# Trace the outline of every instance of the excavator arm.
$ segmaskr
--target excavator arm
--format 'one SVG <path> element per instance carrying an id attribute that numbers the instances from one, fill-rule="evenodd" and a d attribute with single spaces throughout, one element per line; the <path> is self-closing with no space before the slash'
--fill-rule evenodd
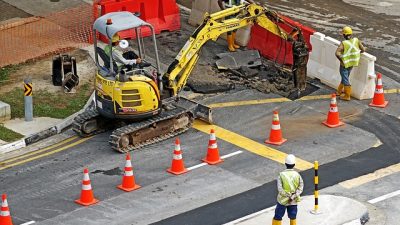
<path id="1" fill-rule="evenodd" d="M 257 24 L 265 29 L 287 41 L 294 42 L 302 42 L 295 45 L 307 48 L 302 37 L 301 30 L 297 27 L 290 25 L 275 12 L 270 10 L 265 7 L 254 4 L 250 4 L 246 5 L 235 6 L 231 8 L 214 13 L 210 15 L 206 14 L 204 21 L 193 33 L 178 54 L 175 59 L 170 65 L 166 73 L 163 77 L 163 83 L 165 88 L 168 92 L 168 96 L 176 96 L 185 85 L 189 76 L 198 60 L 200 51 L 203 45 L 210 40 L 216 41 L 221 34 L 241 28 L 251 24 Z M 288 33 L 279 27 L 277 23 L 284 23 L 293 28 L 292 32 Z M 308 58 L 308 50 L 306 51 L 307 55 L 304 56 L 304 49 L 302 49 L 302 58 L 304 62 L 304 57 Z M 234 18 L 228 19 L 224 19 L 229 16 L 234 16 Z M 294 57 L 299 54 L 294 52 Z M 295 40 L 295 36 L 297 36 L 297 40 Z M 299 71 L 298 67 L 295 71 Z M 300 87 L 299 89 L 304 89 Z"/>

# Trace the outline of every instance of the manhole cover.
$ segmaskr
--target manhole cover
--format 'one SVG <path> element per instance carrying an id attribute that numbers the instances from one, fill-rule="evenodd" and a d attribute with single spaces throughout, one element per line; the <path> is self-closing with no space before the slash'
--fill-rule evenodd
<path id="1" fill-rule="evenodd" d="M 61 0 L 50 0 L 50 2 L 59 2 Z"/>

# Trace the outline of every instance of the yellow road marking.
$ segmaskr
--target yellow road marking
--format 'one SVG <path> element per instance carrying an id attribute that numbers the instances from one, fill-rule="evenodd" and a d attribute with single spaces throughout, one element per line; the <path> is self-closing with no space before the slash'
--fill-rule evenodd
<path id="1" fill-rule="evenodd" d="M 207 105 L 211 108 L 236 107 L 235 106 L 255 105 L 271 103 L 276 103 L 289 102 L 293 100 L 291 100 L 287 98 L 272 98 L 268 99 L 250 100 L 239 101 L 229 102 L 215 103 Z M 305 96 L 296 100 L 299 101 L 317 100 L 322 99 L 330 99 L 332 95 L 328 94 L 330 95 L 323 95 Z M 389 90 L 384 90 L 384 93 L 390 94 L 393 93 L 400 93 L 400 89 L 387 89 Z"/>
<path id="2" fill-rule="evenodd" d="M 387 94 L 394 93 L 400 93 L 400 89 L 387 89 L 389 90 L 384 90 L 384 93 L 389 93 Z"/>
<path id="3" fill-rule="evenodd" d="M 214 108 L 230 107 L 235 106 L 253 105 L 271 103 L 276 103 L 287 102 L 291 101 L 290 99 L 286 98 L 273 98 L 269 99 L 252 100 L 242 101 L 229 102 L 221 103 L 216 103 L 208 105 L 209 107 Z"/>
<path id="4" fill-rule="evenodd" d="M 196 129 L 205 133 L 209 133 L 211 128 L 215 129 L 217 137 L 221 139 L 253 153 L 275 161 L 284 164 L 285 159 L 287 155 L 286 153 L 277 150 L 267 146 L 259 143 L 250 139 L 215 125 L 211 125 L 199 120 L 195 120 L 193 126 Z M 314 164 L 298 158 L 296 160 L 296 168 L 300 170 L 306 170 L 314 167 Z"/>
<path id="5" fill-rule="evenodd" d="M 31 152 L 28 153 L 23 155 L 8 159 L 4 161 L 0 162 L 0 165 L 3 164 L 14 161 L 19 159 L 24 158 L 28 156 L 34 155 L 45 151 L 59 146 L 76 139 L 79 137 L 77 136 L 73 136 L 63 141 L 48 147 Z"/>
<path id="6" fill-rule="evenodd" d="M 325 99 L 329 99 L 331 98 L 331 94 L 327 95 L 322 95 L 308 96 L 304 96 L 301 98 L 297 100 L 303 101 L 312 100 Z"/>
<path id="7" fill-rule="evenodd" d="M 16 162 L 15 163 L 0 167 L 0 171 L 8 168 L 12 167 L 28 162 L 56 153 L 67 149 L 71 147 L 75 146 L 84 142 L 94 137 L 94 136 L 90 137 L 89 137 L 81 139 L 75 142 L 65 146 L 39 155 L 26 159 Z"/>
<path id="8" fill-rule="evenodd" d="M 349 189 L 360 186 L 366 183 L 385 177 L 394 173 L 400 172 L 400 163 L 381 169 L 380 169 L 372 173 L 368 174 L 352 179 L 338 183 L 343 187 Z"/>

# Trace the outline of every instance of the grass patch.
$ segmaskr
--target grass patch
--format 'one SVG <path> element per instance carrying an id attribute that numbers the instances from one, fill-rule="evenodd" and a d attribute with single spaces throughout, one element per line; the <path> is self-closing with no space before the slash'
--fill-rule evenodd
<path id="1" fill-rule="evenodd" d="M 5 81 L 9 80 L 10 76 L 11 73 L 19 69 L 19 66 L 15 65 L 12 65 L 10 66 L 1 67 L 0 70 L 0 86 L 3 83 L 5 83 Z"/>
<path id="2" fill-rule="evenodd" d="M 7 142 L 11 142 L 15 141 L 24 137 L 23 135 L 15 132 L 3 126 L 3 124 L 0 124 L 0 140 L 6 141 Z"/>
<path id="3" fill-rule="evenodd" d="M 49 92 L 45 90 L 33 90 L 33 113 L 34 117 L 40 117 L 65 118 L 74 113 L 80 110 L 86 103 L 88 99 L 92 92 L 91 84 L 83 84 L 75 94 L 66 94 L 62 92 L 54 93 Z M 16 88 L 11 91 L 0 95 L 0 101 L 10 104 L 11 108 L 11 118 L 24 118 L 24 97 L 22 88 Z"/>

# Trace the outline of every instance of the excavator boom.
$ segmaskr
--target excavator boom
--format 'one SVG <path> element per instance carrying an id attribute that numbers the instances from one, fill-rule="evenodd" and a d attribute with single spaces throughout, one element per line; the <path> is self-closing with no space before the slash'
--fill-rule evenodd
<path id="1" fill-rule="evenodd" d="M 221 34 L 231 31 L 253 24 L 257 24 L 265 29 L 287 41 L 292 42 L 294 46 L 294 61 L 293 71 L 295 86 L 300 90 L 305 90 L 305 78 L 306 74 L 305 69 L 308 58 L 308 51 L 307 46 L 304 42 L 300 28 L 299 28 L 288 23 L 275 12 L 265 7 L 254 4 L 236 6 L 205 16 L 203 23 L 195 30 L 178 54 L 175 59 L 170 65 L 166 73 L 163 77 L 163 81 L 165 88 L 169 90 L 169 96 L 176 96 L 186 83 L 189 76 L 199 57 L 199 53 L 203 45 L 210 40 L 216 41 Z M 289 34 L 279 26 L 278 23 L 284 23 L 293 29 Z M 236 17 L 229 19 L 223 18 L 236 15 Z"/>

